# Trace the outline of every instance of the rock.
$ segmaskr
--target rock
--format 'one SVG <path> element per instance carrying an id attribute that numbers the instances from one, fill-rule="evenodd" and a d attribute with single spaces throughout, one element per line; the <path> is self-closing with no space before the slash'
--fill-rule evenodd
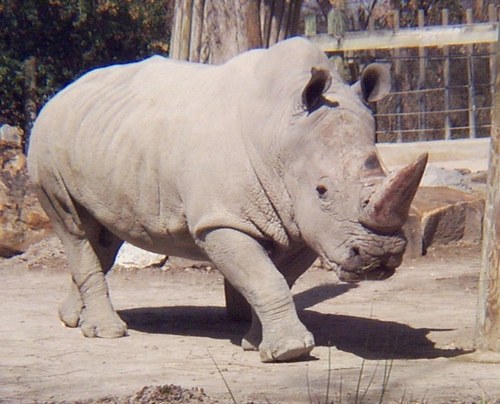
<path id="1" fill-rule="evenodd" d="M 470 186 L 473 192 L 486 198 L 488 188 L 487 183 L 488 171 L 477 171 L 475 172 L 464 172 L 464 175 Z"/>
<path id="2" fill-rule="evenodd" d="M 138 268 L 154 266 L 162 266 L 165 262 L 167 258 L 163 255 L 157 254 L 147 251 L 146 251 L 128 243 L 124 243 L 120 250 L 116 259 L 115 264 L 125 268 Z"/>
<path id="3" fill-rule="evenodd" d="M 414 257 L 423 254 L 432 245 L 442 245 L 460 241 L 469 244 L 476 244 L 480 242 L 482 237 L 482 220 L 484 212 L 484 198 L 478 195 L 461 191 L 447 187 L 420 187 L 414 199 L 409 219 L 404 229 L 406 235 L 409 241 L 406 255 Z"/>
<path id="4" fill-rule="evenodd" d="M 200 261 L 179 257 L 157 254 L 141 249 L 128 243 L 124 243 L 119 252 L 115 261 L 115 264 L 123 268 L 142 268 L 155 266 L 158 267 L 163 267 L 163 269 L 184 269 L 188 268 L 212 270 L 214 267 L 213 263 L 206 261 Z"/>
<path id="5" fill-rule="evenodd" d="M 32 188 L 29 183 L 26 165 L 26 158 L 22 150 L 22 131 L 10 127 L 6 129 L 7 125 L 3 125 L 0 131 L 0 251 L 1 257 L 9 257 L 24 252 L 30 245 L 39 241 L 51 231 L 50 221 L 39 204 Z"/>
<path id="6" fill-rule="evenodd" d="M 409 257 L 414 258 L 424 255 L 423 243 L 422 238 L 422 232 L 421 219 L 420 215 L 413 205 L 412 206 L 408 219 L 403 227 L 403 231 L 407 239 L 407 244 L 405 252 L 405 257 Z"/>
<path id="7" fill-rule="evenodd" d="M 0 127 L 0 143 L 4 145 L 8 145 L 15 148 L 22 148 L 23 140 L 24 137 L 22 129 L 5 124 Z"/>
<path id="8" fill-rule="evenodd" d="M 427 166 L 420 184 L 422 186 L 435 186 L 448 187 L 468 192 L 472 191 L 471 184 L 471 180 L 463 173 L 455 169 L 445 169 L 445 168 L 430 164 Z"/>
<path id="9" fill-rule="evenodd" d="M 472 171 L 468 169 L 446 168 L 433 164 L 427 166 L 420 184 L 422 186 L 434 186 L 447 187 L 460 190 L 466 192 L 476 193 L 482 196 L 485 196 L 487 191 L 486 180 L 488 172 L 484 170 L 482 171 Z"/>

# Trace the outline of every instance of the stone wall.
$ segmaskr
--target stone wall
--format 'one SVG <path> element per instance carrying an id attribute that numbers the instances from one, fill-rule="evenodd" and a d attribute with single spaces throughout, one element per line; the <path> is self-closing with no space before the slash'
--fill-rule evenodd
<path id="1" fill-rule="evenodd" d="M 3 125 L 0 129 L 0 248 L 0 257 L 9 257 L 23 252 L 32 244 L 42 239 L 51 229 L 48 218 L 40 206 L 31 186 L 29 180 L 26 165 L 26 157 L 23 151 L 23 132 L 18 128 L 7 125 Z"/>

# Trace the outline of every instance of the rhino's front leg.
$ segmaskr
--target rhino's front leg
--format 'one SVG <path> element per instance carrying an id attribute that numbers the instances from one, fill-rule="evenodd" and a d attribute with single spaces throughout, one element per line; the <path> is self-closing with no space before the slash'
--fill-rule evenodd
<path id="1" fill-rule="evenodd" d="M 200 245 L 226 278 L 246 299 L 251 305 L 262 325 L 262 341 L 259 346 L 260 355 L 263 362 L 284 361 L 296 359 L 307 355 L 314 348 L 314 338 L 298 318 L 291 292 L 285 279 L 275 266 L 261 245 L 251 237 L 237 230 L 231 229 L 218 229 L 206 232 L 199 240 Z"/>
<path id="2" fill-rule="evenodd" d="M 249 351 L 255 351 L 259 349 L 259 346 L 262 341 L 262 325 L 257 315 L 253 309 L 251 312 L 251 324 L 249 330 L 245 335 L 242 340 L 241 345 L 244 350 Z"/>
<path id="3" fill-rule="evenodd" d="M 284 276 L 290 289 L 298 278 L 313 264 L 317 257 L 317 254 L 308 247 L 304 246 L 291 254 L 284 254 L 275 258 L 273 261 L 278 269 Z M 262 338 L 262 327 L 259 319 L 255 312 L 252 309 L 251 316 L 247 319 L 251 319 L 251 325 L 249 330 L 242 340 L 242 346 L 244 350 L 257 350 Z M 226 288 L 226 293 L 231 292 L 235 294 L 239 294 L 235 289 Z M 226 299 L 226 304 L 237 301 L 234 295 L 232 299 Z M 233 307 L 233 312 L 236 311 Z M 240 298 L 244 301 L 243 297 Z"/>

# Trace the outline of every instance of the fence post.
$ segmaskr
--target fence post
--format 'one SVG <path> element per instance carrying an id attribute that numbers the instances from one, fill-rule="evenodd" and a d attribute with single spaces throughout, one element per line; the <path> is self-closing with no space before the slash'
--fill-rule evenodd
<path id="1" fill-rule="evenodd" d="M 418 137 L 419 141 L 423 141 L 427 140 L 425 131 L 426 127 L 425 113 L 426 109 L 425 96 L 421 91 L 418 96 L 419 102 L 419 108 L 421 113 L 419 116 L 419 128 Z M 419 91 L 423 90 L 426 78 L 426 48 L 421 46 L 418 49 L 419 70 L 418 83 L 418 89 Z M 425 24 L 424 15 L 424 10 L 420 9 L 418 11 L 418 27 L 423 28 Z"/>
<path id="2" fill-rule="evenodd" d="M 317 31 L 317 26 L 316 15 L 314 14 L 307 14 L 304 18 L 304 22 L 305 36 L 312 36 L 316 35 Z"/>
<path id="3" fill-rule="evenodd" d="M 393 55 L 395 59 L 395 63 L 394 68 L 396 78 L 395 82 L 396 102 L 396 139 L 397 143 L 401 143 L 403 141 L 401 129 L 402 129 L 402 119 L 401 115 L 402 111 L 401 102 L 401 62 L 400 58 L 401 56 L 401 52 L 400 48 L 395 48 L 393 51 Z M 397 33 L 400 28 L 400 9 L 394 10 L 393 18 L 394 32 Z"/>
<path id="4" fill-rule="evenodd" d="M 330 35 L 335 35 L 337 30 L 337 28 L 335 24 L 336 20 L 336 12 L 335 8 L 332 7 L 328 12 L 327 17 L 327 33 Z"/>
<path id="5" fill-rule="evenodd" d="M 344 10 L 341 8 L 332 7 L 329 11 L 327 15 L 327 34 L 332 35 L 339 41 L 342 39 L 346 30 L 345 17 Z"/>
<path id="6" fill-rule="evenodd" d="M 496 92 L 493 102 L 490 156 L 488 179 L 488 189 L 486 201 L 483 230 L 482 261 L 479 282 L 477 316 L 478 348 L 500 352 L 500 77 L 498 70 L 494 73 Z M 496 64 L 500 66 L 500 34 L 499 40 L 496 44 Z"/>
<path id="7" fill-rule="evenodd" d="M 451 138 L 450 120 L 449 111 L 449 95 L 450 73 L 450 68 L 449 47 L 444 45 L 443 50 L 443 55 L 444 59 L 443 68 L 444 95 L 444 108 L 445 112 L 444 123 L 445 140 L 450 140 Z M 442 9 L 442 25 L 447 26 L 449 22 L 449 9 Z"/>
<path id="8" fill-rule="evenodd" d="M 368 23 L 368 30 L 370 34 L 373 34 L 375 30 L 375 21 L 373 15 L 372 16 L 370 12 Z M 374 49 L 370 49 L 369 52 L 369 54 L 372 58 L 375 57 L 375 51 Z"/>
<path id="9" fill-rule="evenodd" d="M 490 82 L 490 86 L 491 102 L 492 106 L 494 105 L 495 89 L 495 73 L 497 70 L 498 66 L 496 62 L 496 43 L 491 43 L 489 46 L 489 51 L 490 55 L 489 60 Z M 490 4 L 488 7 L 488 15 L 490 23 L 497 23 L 497 6 L 494 4 Z"/>
<path id="10" fill-rule="evenodd" d="M 467 45 L 467 64 L 468 86 L 468 98 L 469 134 L 469 138 L 476 138 L 476 122 L 475 115 L 476 111 L 475 92 L 475 87 L 474 83 L 475 79 L 474 69 L 473 50 L 474 49 L 473 45 Z M 473 22 L 473 16 L 472 9 L 466 9 L 466 24 L 471 25 Z"/>

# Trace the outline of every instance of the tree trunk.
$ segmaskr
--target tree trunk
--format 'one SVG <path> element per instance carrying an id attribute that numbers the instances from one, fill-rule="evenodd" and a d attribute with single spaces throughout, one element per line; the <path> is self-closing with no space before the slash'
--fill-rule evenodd
<path id="1" fill-rule="evenodd" d="M 266 47 L 295 34 L 298 22 L 302 0 L 176 0 L 173 32 L 172 36 L 170 54 L 172 58 L 212 64 L 220 64 L 241 53 L 250 49 Z"/>
<path id="2" fill-rule="evenodd" d="M 500 76 L 498 72 L 500 65 L 500 42 L 496 42 L 496 69 L 491 69 L 492 73 L 496 71 L 495 85 L 496 89 L 493 102 L 491 139 L 490 162 L 488 180 L 488 191 L 485 210 L 483 237 L 482 263 L 480 276 L 478 306 L 477 314 L 478 348 L 493 351 L 500 352 L 500 160 Z"/>

